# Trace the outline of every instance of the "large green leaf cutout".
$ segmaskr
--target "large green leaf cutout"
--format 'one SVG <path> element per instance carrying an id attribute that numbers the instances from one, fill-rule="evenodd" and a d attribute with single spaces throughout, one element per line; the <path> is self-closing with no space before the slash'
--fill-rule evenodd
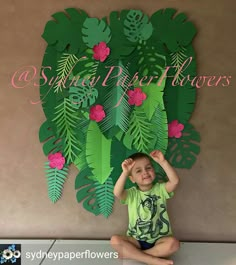
<path id="1" fill-rule="evenodd" d="M 55 116 L 54 110 L 58 103 L 62 101 L 64 97 L 63 93 L 54 93 L 54 86 L 57 81 L 57 71 L 56 73 L 57 65 L 57 61 L 61 58 L 62 54 L 55 49 L 55 47 L 51 46 L 47 46 L 44 57 L 42 63 L 41 71 L 40 72 L 40 100 L 47 120 L 54 132 L 54 134 L 57 134 L 57 129 L 55 124 L 52 120 L 56 117 Z"/>
<path id="2" fill-rule="evenodd" d="M 113 207 L 114 201 L 114 197 L 113 193 L 114 185 L 111 177 L 110 177 L 102 184 L 101 184 L 98 182 L 95 183 L 96 191 L 96 198 L 99 205 L 99 209 L 101 214 L 105 217 L 107 218 L 111 215 Z"/>
<path id="3" fill-rule="evenodd" d="M 86 18 L 85 22 L 84 20 L 82 31 L 83 35 L 83 40 L 89 48 L 92 48 L 100 42 L 104 42 L 108 43 L 110 41 L 111 35 L 111 31 L 109 27 L 103 20 L 99 20 L 95 18 Z"/>
<path id="4" fill-rule="evenodd" d="M 147 40 L 152 34 L 153 29 L 152 25 L 149 21 L 148 16 L 143 14 L 140 10 L 130 10 L 127 14 L 126 18 L 124 21 L 124 32 L 127 37 L 127 39 L 131 41 L 132 42 L 137 42 L 141 40 Z"/>
<path id="5" fill-rule="evenodd" d="M 185 14 L 181 13 L 173 17 L 177 10 L 170 8 L 159 10 L 152 15 L 150 19 L 153 26 L 155 30 L 153 35 L 157 39 L 161 40 L 167 47 L 172 53 L 178 50 L 180 46 L 186 46 L 191 43 L 192 40 L 196 33 L 196 29 L 192 22 L 186 21 L 187 18 Z"/>
<path id="6" fill-rule="evenodd" d="M 199 143 L 200 141 L 200 136 L 199 134 L 194 128 L 191 124 L 185 124 L 185 128 L 182 132 L 183 134 L 181 138 L 169 138 L 169 143 L 168 148 L 166 154 L 166 159 L 176 168 L 185 168 L 190 169 L 195 162 L 196 158 L 200 151 Z"/>
<path id="7" fill-rule="evenodd" d="M 76 178 L 75 183 L 75 189 L 78 190 L 76 196 L 78 202 L 82 202 L 83 200 L 83 207 L 90 212 L 91 212 L 95 215 L 99 215 L 100 211 L 97 199 L 95 182 L 89 178 L 90 174 L 89 168 L 84 170 L 79 172 L 79 173 Z"/>
<path id="8" fill-rule="evenodd" d="M 68 52 L 76 54 L 78 50 L 82 51 L 86 48 L 85 44 L 82 39 L 82 35 L 80 34 L 83 24 L 87 17 L 87 14 L 82 10 L 78 11 L 73 8 L 69 8 L 64 10 L 68 13 L 67 14 L 63 12 L 59 12 L 52 15 L 52 17 L 57 21 L 50 21 L 46 24 L 44 32 L 42 36 L 47 42 L 50 45 L 55 45 L 57 51 L 63 52 L 66 48 Z"/>
<path id="9" fill-rule="evenodd" d="M 65 165 L 64 168 L 60 170 L 56 168 L 52 168 L 49 166 L 49 162 L 48 162 L 45 163 L 46 178 L 47 178 L 48 192 L 49 199 L 54 203 L 60 199 L 61 198 L 63 186 L 67 176 L 68 172 L 68 169 Z"/>
<path id="10" fill-rule="evenodd" d="M 136 47 L 135 43 L 132 42 L 128 40 L 124 33 L 124 22 L 126 18 L 128 11 L 123 9 L 120 13 L 116 11 L 111 12 L 110 15 L 109 19 L 110 23 L 110 26 L 112 33 L 111 39 L 109 43 L 109 47 L 111 48 L 111 57 L 115 59 L 124 58 L 129 55 L 134 51 Z M 120 46 L 121 47 L 123 48 L 121 50 Z"/>
<path id="11" fill-rule="evenodd" d="M 106 139 L 102 133 L 101 132 L 96 122 L 92 121 L 91 120 L 88 130 L 86 144 L 86 153 L 87 161 L 89 165 L 92 169 L 93 174 L 98 182 L 102 184 L 104 183 L 111 173 L 113 169 L 110 166 L 111 141 L 110 139 Z"/>

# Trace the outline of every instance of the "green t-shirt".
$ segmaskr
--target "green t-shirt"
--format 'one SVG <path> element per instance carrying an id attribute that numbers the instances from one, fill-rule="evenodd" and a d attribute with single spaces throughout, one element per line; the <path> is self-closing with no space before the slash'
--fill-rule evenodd
<path id="1" fill-rule="evenodd" d="M 138 240 L 146 241 L 147 242 L 152 243 L 164 236 L 172 235 L 172 232 L 167 211 L 166 200 L 172 197 L 175 193 L 168 193 L 165 187 L 165 183 L 157 183 L 148 191 L 140 191 L 137 187 L 133 187 L 127 190 L 127 196 L 125 200 L 121 200 L 122 204 L 128 204 L 129 225 L 127 233 L 128 236 L 131 236 Z"/>

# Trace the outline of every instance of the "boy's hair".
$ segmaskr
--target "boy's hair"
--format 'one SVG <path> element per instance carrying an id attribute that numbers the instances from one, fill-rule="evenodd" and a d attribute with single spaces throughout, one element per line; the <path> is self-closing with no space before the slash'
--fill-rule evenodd
<path id="1" fill-rule="evenodd" d="M 134 161 L 141 158 L 146 158 L 151 162 L 152 162 L 150 156 L 146 154 L 141 152 L 136 152 L 138 153 L 135 153 L 129 156 L 128 158 L 130 158 L 134 160 Z"/>

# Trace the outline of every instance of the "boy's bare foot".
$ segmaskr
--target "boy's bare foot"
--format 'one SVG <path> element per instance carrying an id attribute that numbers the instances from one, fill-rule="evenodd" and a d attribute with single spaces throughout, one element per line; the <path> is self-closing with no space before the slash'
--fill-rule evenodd
<path id="1" fill-rule="evenodd" d="M 152 257 L 153 262 L 152 262 L 147 265 L 172 265 L 174 264 L 172 260 L 162 259 L 163 258 Z"/>

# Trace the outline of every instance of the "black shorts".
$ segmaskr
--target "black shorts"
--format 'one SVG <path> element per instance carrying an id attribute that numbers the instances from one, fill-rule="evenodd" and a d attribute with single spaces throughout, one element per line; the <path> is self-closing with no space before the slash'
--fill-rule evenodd
<path id="1" fill-rule="evenodd" d="M 152 248 L 155 244 L 155 242 L 153 243 L 149 243 L 145 241 L 138 240 L 139 243 L 142 250 L 144 250 Z"/>

